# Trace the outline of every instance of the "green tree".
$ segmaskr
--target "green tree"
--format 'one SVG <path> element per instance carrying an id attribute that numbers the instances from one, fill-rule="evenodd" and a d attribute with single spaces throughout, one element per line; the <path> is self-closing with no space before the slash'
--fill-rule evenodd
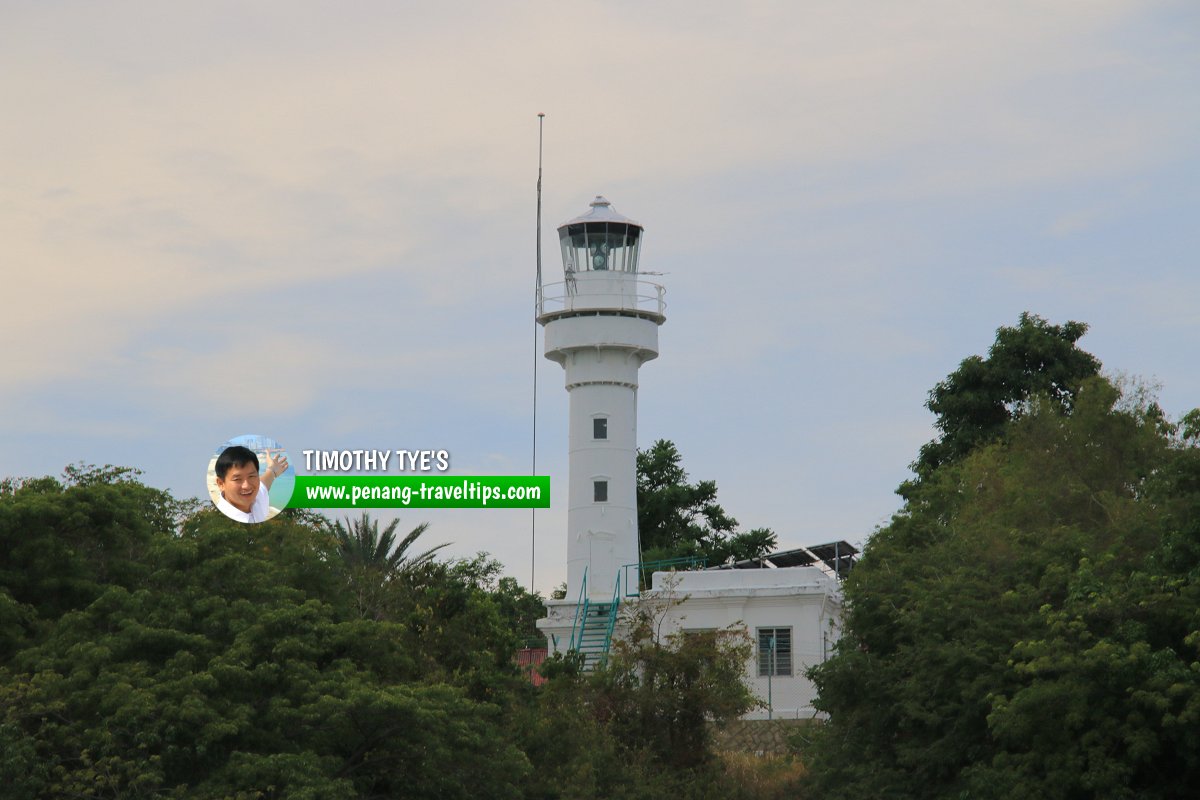
<path id="1" fill-rule="evenodd" d="M 806 751 L 820 798 L 957 797 L 1167 798 L 1188 796 L 1200 770 L 1200 673 L 1196 672 L 1200 599 L 1200 451 L 1144 397 L 1125 395 L 1103 378 L 1092 377 L 1063 392 L 1031 393 L 996 434 L 926 472 L 892 522 L 872 536 L 858 565 L 845 584 L 847 628 L 834 657 L 811 672 L 830 720 Z"/>
<path id="2" fill-rule="evenodd" d="M 712 747 L 711 726 L 724 724 L 759 704 L 742 680 L 753 644 L 742 627 L 696 634 L 660 635 L 663 612 L 670 601 L 640 603 L 628 619 L 631 634 L 617 642 L 604 667 L 594 672 L 581 672 L 581 660 L 572 656 L 551 658 L 542 667 L 548 681 L 538 694 L 534 715 L 522 725 L 523 747 L 542 780 L 530 787 L 528 797 L 631 798 L 734 798 L 748 796 L 727 779 Z"/>
<path id="3" fill-rule="evenodd" d="M 527 680 L 522 681 L 515 659 L 516 651 L 526 643 L 534 617 L 545 613 L 541 600 L 520 590 L 510 592 L 516 581 L 498 576 L 502 566 L 484 553 L 472 559 L 461 559 L 448 562 L 430 561 L 404 574 L 395 585 L 394 619 L 405 628 L 405 649 L 419 658 L 419 670 L 426 680 L 435 680 L 462 687 L 472 699 L 510 706 L 516 691 L 527 688 Z"/>
<path id="4" fill-rule="evenodd" d="M 513 634 L 521 645 L 534 643 L 538 646 L 545 646 L 546 638 L 536 627 L 536 621 L 546 615 L 545 601 L 539 593 L 530 593 L 514 577 L 502 575 L 503 565 L 486 553 L 480 552 L 474 559 L 461 559 L 450 562 L 448 574 L 451 578 L 487 595 L 495 605 L 505 628 Z"/>
<path id="5" fill-rule="evenodd" d="M 353 593 L 357 612 L 362 617 L 382 618 L 387 612 L 389 593 L 394 582 L 403 575 L 417 570 L 432 560 L 436 553 L 448 544 L 441 544 L 418 554 L 411 554 L 409 550 L 428 528 L 428 523 L 420 523 L 398 542 L 395 534 L 400 521 L 395 519 L 380 532 L 378 520 L 373 520 L 365 511 L 358 520 L 335 521 L 329 525 L 329 531 L 333 535 Z"/>
<path id="6" fill-rule="evenodd" d="M 637 457 L 637 494 L 639 532 L 643 562 L 680 558 L 703 558 L 710 564 L 722 563 L 730 558 L 738 560 L 763 556 L 776 546 L 778 540 L 773 532 L 764 528 L 739 533 L 737 520 L 729 516 L 717 502 L 717 487 L 715 481 L 688 482 L 688 475 L 681 465 L 682 458 L 673 442 L 658 439 L 649 449 L 639 451 Z"/>
<path id="7" fill-rule="evenodd" d="M 703 766 L 713 758 L 709 723 L 724 725 L 760 704 L 744 681 L 745 666 L 752 654 L 752 641 L 743 627 L 693 633 L 677 632 L 664 636 L 661 632 L 662 617 L 668 606 L 679 601 L 670 599 L 659 602 L 644 601 L 633 608 L 628 635 L 618 640 L 606 666 L 592 677 L 596 710 L 619 741 L 647 750 L 658 762 L 680 770 Z"/>
<path id="8" fill-rule="evenodd" d="M 126 541 L 107 522 L 143 533 L 132 548 L 80 556 L 89 596 L 71 604 L 13 605 L 8 587 L 1 587 L 0 623 L 28 624 L 30 611 L 55 611 L 21 635 L 0 671 L 0 784 L 13 799 L 69 797 L 517 797 L 528 775 L 528 761 L 508 736 L 502 705 L 470 696 L 464 688 L 426 680 L 404 625 L 361 618 L 345 599 L 344 573 L 337 566 L 338 547 L 324 526 L 282 516 L 261 525 L 241 525 L 211 510 L 192 515 L 180 529 L 159 527 L 159 511 L 136 481 L 107 481 L 68 486 L 39 478 L 0 496 L 0 516 L 38 529 L 58 526 L 63 505 L 72 508 L 70 532 L 81 541 Z M 43 587 L 45 576 L 30 574 L 22 586 Z M 94 575 L 97 563 L 107 567 L 107 581 Z"/>
<path id="9" fill-rule="evenodd" d="M 1003 434 L 1008 423 L 1025 412 L 1031 399 L 1037 397 L 1070 411 L 1082 382 L 1099 374 L 1100 362 L 1092 355 L 1078 348 L 1076 344 L 1089 328 L 1086 324 L 1072 321 L 1060 326 L 1051 324 L 1041 317 L 1023 311 L 1016 327 L 1001 326 L 986 358 L 974 355 L 963 360 L 957 369 L 930 391 L 926 407 L 936 415 L 938 438 L 924 445 L 912 467 L 919 483 L 940 466 L 962 457 L 975 448 L 994 441 Z M 915 482 L 905 482 L 898 491 L 907 498 L 912 494 Z"/>
<path id="10" fill-rule="evenodd" d="M 584 675 L 568 667 L 539 690 L 519 674 L 512 655 L 541 605 L 486 556 L 447 562 L 428 559 L 395 563 L 384 616 L 364 615 L 347 587 L 344 555 L 328 521 L 315 515 L 286 512 L 261 525 L 244 525 L 144 486 L 129 469 L 78 467 L 65 478 L 0 481 L 0 575 L 0 795 L 17 800 L 92 798 L 565 798 L 740 797 L 711 759 L 701 726 L 705 718 L 736 713 L 742 653 L 729 661 L 718 646 L 694 639 L 630 646 L 614 655 L 608 675 Z"/>
<path id="11" fill-rule="evenodd" d="M 83 607 L 98 597 L 109 583 L 133 587 L 146 575 L 141 559 L 156 534 L 172 532 L 180 505 L 166 493 L 138 483 L 138 472 L 129 468 L 68 466 L 63 482 L 49 477 L 33 479 L 5 479 L 0 482 L 0 584 L 14 603 L 28 609 L 42 620 L 53 620 L 70 610 Z"/>

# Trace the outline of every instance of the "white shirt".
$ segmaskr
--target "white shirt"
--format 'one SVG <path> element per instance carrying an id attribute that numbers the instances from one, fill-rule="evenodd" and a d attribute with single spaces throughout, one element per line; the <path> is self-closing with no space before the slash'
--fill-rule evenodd
<path id="1" fill-rule="evenodd" d="M 221 495 L 217 502 L 217 508 L 228 517 L 236 521 L 247 523 L 259 523 L 267 520 L 270 515 L 269 494 L 265 485 L 260 482 L 257 494 L 249 512 L 243 512 L 228 501 Z"/>

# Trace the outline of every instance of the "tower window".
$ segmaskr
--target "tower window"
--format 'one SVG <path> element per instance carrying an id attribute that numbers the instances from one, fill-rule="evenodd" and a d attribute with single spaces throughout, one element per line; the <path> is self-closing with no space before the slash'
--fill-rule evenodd
<path id="1" fill-rule="evenodd" d="M 597 417 L 593 419 L 593 438 L 596 440 L 607 440 L 608 427 L 607 424 L 608 420 L 607 417 Z"/>
<path id="2" fill-rule="evenodd" d="M 777 628 L 757 628 L 758 648 L 758 677 L 775 676 L 792 676 L 792 627 L 779 627 Z"/>
<path id="3" fill-rule="evenodd" d="M 594 490 L 594 502 L 608 502 L 608 480 L 597 480 L 593 482 Z"/>

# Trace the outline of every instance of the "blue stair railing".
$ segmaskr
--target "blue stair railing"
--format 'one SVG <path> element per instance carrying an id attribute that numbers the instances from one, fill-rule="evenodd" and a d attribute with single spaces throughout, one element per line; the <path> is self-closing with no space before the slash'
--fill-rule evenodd
<path id="1" fill-rule="evenodd" d="M 582 656 L 582 667 L 584 671 L 591 671 L 606 663 L 612 644 L 622 593 L 622 579 L 618 572 L 611 600 L 608 604 L 600 602 L 593 603 L 582 590 L 577 604 L 576 619 L 572 629 L 571 649 Z"/>
<path id="2" fill-rule="evenodd" d="M 580 591 L 576 606 L 576 614 L 573 623 L 569 649 L 575 651 L 579 650 L 579 639 L 582 639 L 583 628 L 580 624 L 581 619 L 586 622 L 588 605 L 587 588 L 587 578 L 588 568 L 585 566 L 582 577 Z"/>
<path id="3" fill-rule="evenodd" d="M 610 607 L 608 625 L 605 637 L 604 650 L 601 663 L 607 662 L 607 656 L 610 650 L 618 612 L 621 596 L 621 591 L 622 577 L 620 572 L 618 571 L 614 587 L 614 591 Z"/>

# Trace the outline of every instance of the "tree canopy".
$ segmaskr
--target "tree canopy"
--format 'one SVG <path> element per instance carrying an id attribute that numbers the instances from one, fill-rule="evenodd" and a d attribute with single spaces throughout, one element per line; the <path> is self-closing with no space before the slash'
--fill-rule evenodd
<path id="1" fill-rule="evenodd" d="M 448 545 L 441 544 L 417 554 L 409 551 L 428 528 L 428 523 L 419 524 L 398 541 L 395 534 L 400 520 L 393 520 L 380 532 L 378 521 L 365 512 L 357 519 L 336 520 L 327 526 L 335 541 L 339 557 L 355 600 L 356 608 L 360 616 L 381 619 L 386 615 L 395 582 L 410 572 L 431 561 L 439 550 Z"/>
<path id="2" fill-rule="evenodd" d="M 931 389 L 925 406 L 935 414 L 938 438 L 924 445 L 912 467 L 919 482 L 940 466 L 962 457 L 974 449 L 1002 437 L 1008 423 L 1022 414 L 1034 397 L 1069 411 L 1083 381 L 1100 373 L 1100 361 L 1076 345 L 1088 329 L 1087 324 L 1071 321 L 1063 325 L 1053 325 L 1041 317 L 1026 312 L 1021 314 L 1017 327 L 1000 326 L 986 358 L 974 355 L 963 360 L 957 369 Z M 900 493 L 907 497 L 915 486 L 912 482 L 901 485 Z"/>
<path id="3" fill-rule="evenodd" d="M 1171 798 L 1189 796 L 1200 773 L 1200 475 L 1200 452 L 1187 420 L 1172 424 L 1144 390 L 1124 389 L 1093 373 L 1099 362 L 1073 347 L 1084 326 L 1052 326 L 1023 314 L 1021 329 L 1001 329 L 987 362 L 969 361 L 931 393 L 931 408 L 945 416 L 942 444 L 907 488 L 904 509 L 872 536 L 845 586 L 846 630 L 834 657 L 811 672 L 829 722 L 805 751 L 819 798 L 938 797 Z"/>
<path id="4" fill-rule="evenodd" d="M 730 708 L 741 684 L 708 666 L 718 654 L 691 642 L 685 652 L 663 647 L 660 663 L 691 665 L 697 686 L 688 709 L 692 747 L 675 749 L 652 719 L 636 716 L 642 701 L 666 702 L 664 676 L 635 688 L 656 673 L 639 673 L 635 655 L 624 672 L 586 675 L 567 669 L 535 689 L 514 661 L 544 609 L 541 598 L 524 590 L 488 556 L 444 561 L 411 552 L 423 526 L 396 543 L 394 524 L 383 529 L 369 516 L 340 526 L 310 512 L 286 511 L 268 522 L 248 526 L 140 483 L 135 469 L 72 467 L 64 477 L 0 480 L 0 785 L 5 799 L 46 800 L 65 798 L 649 798 L 669 789 L 673 797 L 738 796 L 713 761 L 696 723 Z M 355 581 L 369 578 L 382 590 L 364 597 Z"/>
<path id="5" fill-rule="evenodd" d="M 469 679 L 426 683 L 406 628 L 398 624 L 358 619 L 336 565 L 337 543 L 323 530 L 285 517 L 253 527 L 234 522 L 213 510 L 194 514 L 178 530 L 162 509 L 170 507 L 165 494 L 123 479 L 70 485 L 40 479 L 14 486 L 0 498 L 0 563 L 13 564 L 19 551 L 24 578 L 0 584 L 0 611 L 6 646 L 0 662 L 0 778 L 8 797 L 388 797 L 518 797 L 531 765 L 504 731 L 503 710 L 470 695 Z M 70 561 L 71 591 L 60 595 L 52 577 L 59 567 L 31 553 L 38 546 Z M 517 676 L 506 660 L 490 667 L 496 680 Z M 460 756 L 467 750 L 480 754 L 468 773 Z"/>
<path id="6" fill-rule="evenodd" d="M 581 660 L 570 656 L 550 660 L 543 671 L 550 677 L 543 699 L 544 714 L 531 739 L 531 751 L 538 753 L 554 782 L 581 784 L 587 797 L 606 798 L 719 797 L 728 799 L 757 796 L 722 772 L 711 742 L 712 725 L 728 722 L 759 704 L 742 679 L 753 645 L 743 627 L 659 636 L 663 614 L 678 598 L 637 605 L 624 619 L 630 634 L 618 640 L 604 667 L 593 673 L 580 672 Z"/>
<path id="7" fill-rule="evenodd" d="M 710 564 L 722 563 L 730 558 L 739 560 L 759 557 L 771 551 L 777 545 L 777 538 L 771 530 L 762 528 L 739 532 L 737 520 L 729 516 L 717 501 L 717 487 L 715 481 L 688 482 L 688 474 L 681 465 L 682 457 L 675 445 L 668 440 L 658 440 L 648 449 L 639 451 L 637 457 L 637 488 L 638 520 L 643 562 L 682 558 L 704 559 Z"/>

